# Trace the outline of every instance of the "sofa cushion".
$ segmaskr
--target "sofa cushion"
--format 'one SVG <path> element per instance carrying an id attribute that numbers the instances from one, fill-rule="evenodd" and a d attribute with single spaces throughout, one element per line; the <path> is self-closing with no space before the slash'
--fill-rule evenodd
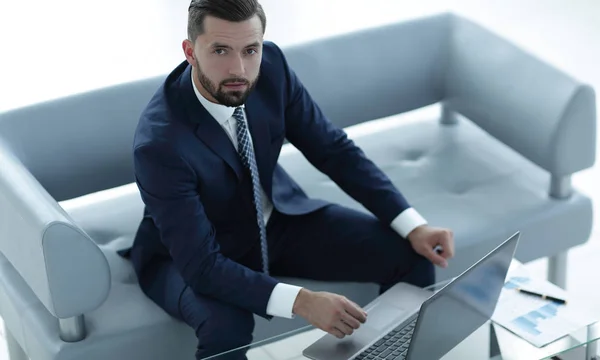
<path id="1" fill-rule="evenodd" d="M 556 254 L 578 244 L 588 238 L 592 220 L 591 199 L 576 192 L 568 199 L 560 200 L 549 197 L 550 175 L 482 130 L 467 119 L 459 117 L 456 125 L 440 125 L 440 106 L 435 105 L 411 112 L 365 123 L 347 129 L 348 134 L 365 153 L 387 174 L 408 200 L 432 225 L 452 228 L 455 234 L 456 254 L 447 271 L 438 270 L 438 279 L 456 275 L 518 230 L 523 232 L 516 256 L 523 261 Z M 325 175 L 317 171 L 292 145 L 281 152 L 280 163 L 309 196 L 333 201 L 363 211 L 367 210 L 347 195 Z"/>

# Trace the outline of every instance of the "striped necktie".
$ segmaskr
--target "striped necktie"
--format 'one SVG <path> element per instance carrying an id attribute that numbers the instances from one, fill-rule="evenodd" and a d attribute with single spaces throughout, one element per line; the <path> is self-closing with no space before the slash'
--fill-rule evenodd
<path id="1" fill-rule="evenodd" d="M 244 117 L 244 113 L 241 107 L 237 107 L 234 112 L 233 116 L 237 123 L 237 130 L 238 152 L 244 165 L 249 171 L 251 176 L 253 192 L 253 197 L 255 208 L 257 215 L 257 224 L 259 228 L 263 268 L 263 273 L 268 274 L 268 255 L 266 235 L 266 229 L 264 219 L 261 188 L 257 166 L 248 128 Z"/>

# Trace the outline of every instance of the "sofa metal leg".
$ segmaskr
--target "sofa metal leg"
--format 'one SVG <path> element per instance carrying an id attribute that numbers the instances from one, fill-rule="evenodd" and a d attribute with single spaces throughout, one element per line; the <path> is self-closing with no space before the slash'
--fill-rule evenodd
<path id="1" fill-rule="evenodd" d="M 547 279 L 551 282 L 564 289 L 566 289 L 567 277 L 567 263 L 568 253 L 566 250 L 565 252 L 549 257 L 548 262 L 548 268 Z"/>
<path id="2" fill-rule="evenodd" d="M 443 103 L 442 108 L 440 123 L 443 125 L 455 125 L 458 123 L 458 119 L 456 113 L 451 110 L 444 104 Z"/>
<path id="3" fill-rule="evenodd" d="M 549 194 L 552 198 L 559 199 L 567 199 L 573 194 L 572 180 L 571 176 L 567 175 L 568 176 L 561 176 L 551 175 L 551 181 L 550 185 Z"/>
<path id="4" fill-rule="evenodd" d="M 8 352 L 8 360 L 29 360 L 29 358 L 24 351 L 21 346 L 14 337 L 8 328 L 5 325 L 4 329 L 6 341 Z"/>
<path id="5" fill-rule="evenodd" d="M 82 340 L 86 337 L 86 333 L 85 320 L 84 315 L 80 315 L 75 317 L 64 319 L 59 319 L 59 325 L 60 337 L 62 341 L 69 342 L 77 342 Z"/>

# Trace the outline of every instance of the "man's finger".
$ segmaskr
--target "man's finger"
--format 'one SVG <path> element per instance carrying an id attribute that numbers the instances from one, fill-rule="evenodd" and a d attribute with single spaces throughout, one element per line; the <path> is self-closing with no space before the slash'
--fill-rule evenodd
<path id="1" fill-rule="evenodd" d="M 447 267 L 447 262 L 445 258 L 439 255 L 432 249 L 430 249 L 425 255 L 430 261 L 436 265 L 437 265 L 444 268 Z"/>
<path id="2" fill-rule="evenodd" d="M 334 327 L 330 333 L 340 339 L 341 339 L 345 337 L 345 334 L 338 329 Z"/>
<path id="3" fill-rule="evenodd" d="M 362 312 L 365 317 L 366 318 L 368 314 L 367 313 L 364 309 L 363 309 L 357 304 L 351 300 L 348 299 L 348 301 L 352 304 L 358 309 Z"/>
<path id="4" fill-rule="evenodd" d="M 443 237 L 441 241 L 442 252 L 441 255 L 446 259 L 452 258 L 454 255 L 454 248 L 453 243 L 450 237 Z"/>
<path id="5" fill-rule="evenodd" d="M 357 306 L 353 303 L 349 301 L 348 301 L 344 304 L 344 308 L 348 314 L 349 314 L 356 319 L 362 323 L 366 322 L 366 318 L 363 311 Z"/>
<path id="6" fill-rule="evenodd" d="M 346 335 L 351 335 L 353 332 L 355 330 L 343 321 L 340 320 L 335 326 L 335 328 L 336 328 Z"/>
<path id="7" fill-rule="evenodd" d="M 341 320 L 354 329 L 358 329 L 360 326 L 360 322 L 348 313 L 344 313 L 342 316 Z"/>

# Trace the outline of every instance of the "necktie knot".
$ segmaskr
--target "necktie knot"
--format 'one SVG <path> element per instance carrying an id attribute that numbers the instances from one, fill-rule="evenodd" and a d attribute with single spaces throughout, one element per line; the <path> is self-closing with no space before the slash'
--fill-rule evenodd
<path id="1" fill-rule="evenodd" d="M 233 115 L 233 116 L 236 120 L 238 123 L 243 122 L 244 122 L 244 116 L 242 107 L 237 107 L 234 112 Z"/>

